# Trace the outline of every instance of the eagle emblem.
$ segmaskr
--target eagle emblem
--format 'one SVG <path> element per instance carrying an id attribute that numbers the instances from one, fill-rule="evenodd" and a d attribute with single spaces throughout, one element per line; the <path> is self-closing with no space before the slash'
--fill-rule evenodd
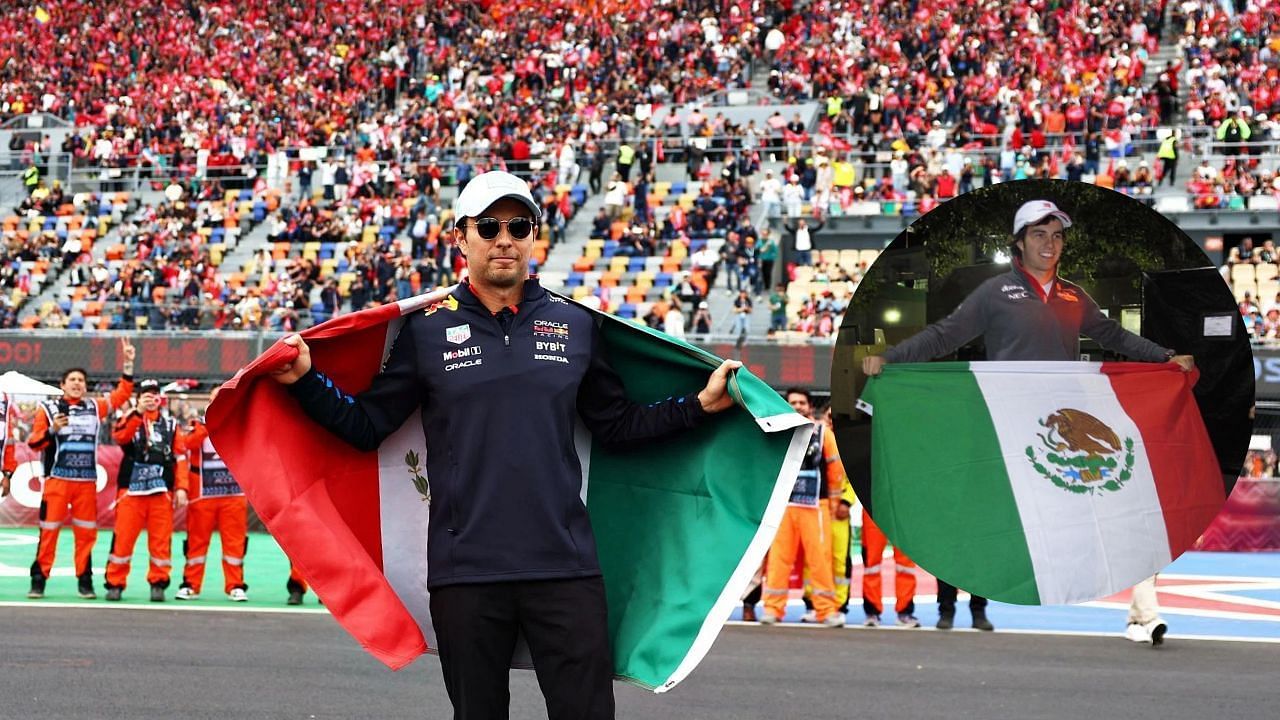
<path id="1" fill-rule="evenodd" d="M 1077 409 L 1060 408 L 1038 422 L 1044 431 L 1035 433 L 1040 442 L 1026 446 L 1025 454 L 1037 472 L 1058 487 L 1075 494 L 1094 494 L 1101 491 L 1118 491 L 1131 477 L 1135 459 L 1133 438 L 1119 438 L 1115 431 L 1095 416 Z"/>

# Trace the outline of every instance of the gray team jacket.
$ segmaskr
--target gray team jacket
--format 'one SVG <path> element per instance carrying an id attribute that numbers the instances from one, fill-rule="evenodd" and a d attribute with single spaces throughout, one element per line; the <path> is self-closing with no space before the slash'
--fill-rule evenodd
<path id="1" fill-rule="evenodd" d="M 1042 299 L 1038 283 L 1015 266 L 1011 271 L 990 279 L 973 291 L 953 313 L 887 351 L 883 356 L 887 362 L 922 362 L 950 354 L 979 336 L 984 336 L 988 361 L 1070 361 L 1079 359 L 1079 338 L 1082 333 L 1108 350 L 1138 361 L 1160 362 L 1167 359 L 1170 350 L 1124 329 L 1115 321 L 1104 316 L 1094 301 L 1077 285 L 1056 277 L 1046 299 Z"/>

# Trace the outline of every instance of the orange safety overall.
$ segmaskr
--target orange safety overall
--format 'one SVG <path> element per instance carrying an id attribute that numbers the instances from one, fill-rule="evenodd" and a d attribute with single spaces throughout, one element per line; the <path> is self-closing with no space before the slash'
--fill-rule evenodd
<path id="1" fill-rule="evenodd" d="M 839 496 L 845 477 L 832 430 L 816 424 L 805 454 L 798 477 L 769 553 L 764 590 L 765 612 L 779 619 L 783 619 L 789 592 L 789 578 L 799 550 L 803 549 L 805 570 L 812 587 L 812 600 L 817 619 L 820 623 L 837 609 L 833 581 L 828 512 L 819 483 L 826 483 L 829 493 Z"/>
<path id="2" fill-rule="evenodd" d="M 91 572 L 91 556 L 97 535 L 97 440 L 100 424 L 115 409 L 123 405 L 133 394 L 133 382 L 131 376 L 123 376 L 107 399 L 82 398 L 74 403 L 64 398 L 44 401 L 35 416 L 28 443 L 31 448 L 44 454 L 45 478 L 39 512 L 39 539 L 36 557 L 31 569 L 32 576 L 49 577 L 54 565 L 60 528 L 69 519 L 73 529 L 75 574 L 79 577 Z M 68 423 L 60 432 L 50 432 L 56 414 L 68 415 Z"/>
<path id="3" fill-rule="evenodd" d="M 886 545 L 886 537 L 864 509 L 862 532 L 862 551 L 864 570 L 862 588 L 864 612 L 868 615 L 881 615 L 883 606 L 882 595 L 882 572 L 881 563 Z M 917 585 L 916 564 L 900 548 L 894 547 L 896 612 L 914 614 L 914 597 Z"/>
<path id="4" fill-rule="evenodd" d="M 197 593 L 201 591 L 212 534 L 216 528 L 221 537 L 224 592 L 229 593 L 236 588 L 247 589 L 244 579 L 244 561 L 247 548 L 248 503 L 243 493 L 209 439 L 207 428 L 203 422 L 197 422 L 191 432 L 185 434 L 185 445 L 194 479 L 189 478 L 190 502 L 187 513 L 187 538 L 184 544 L 185 565 L 182 584 Z"/>
<path id="5" fill-rule="evenodd" d="M 149 568 L 146 581 L 152 586 L 168 587 L 171 573 L 171 540 L 173 524 L 173 489 L 187 490 L 187 467 L 184 440 L 175 420 L 156 411 L 134 413 L 117 423 L 113 436 L 125 453 L 119 479 L 123 493 L 117 502 L 116 525 L 106 571 L 106 587 L 125 589 L 130 570 L 133 550 L 140 532 L 145 529 L 148 535 Z"/>

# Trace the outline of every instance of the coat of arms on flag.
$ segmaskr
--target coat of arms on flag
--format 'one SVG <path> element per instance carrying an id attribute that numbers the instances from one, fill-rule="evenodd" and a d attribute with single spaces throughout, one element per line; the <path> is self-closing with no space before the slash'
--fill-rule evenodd
<path id="1" fill-rule="evenodd" d="M 1040 443 L 1028 445 L 1025 452 L 1036 471 L 1057 486 L 1067 491 L 1078 494 L 1092 494 L 1098 491 L 1118 492 L 1132 476 L 1135 461 L 1133 437 L 1126 437 L 1122 442 L 1113 429 L 1101 420 L 1081 410 L 1060 408 L 1039 423 L 1047 432 L 1037 433 Z M 1051 465 L 1055 469 L 1046 468 L 1045 463 Z"/>

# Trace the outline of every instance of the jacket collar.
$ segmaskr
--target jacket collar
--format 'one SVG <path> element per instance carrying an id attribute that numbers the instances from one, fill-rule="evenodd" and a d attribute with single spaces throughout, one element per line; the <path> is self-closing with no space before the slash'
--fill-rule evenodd
<path id="1" fill-rule="evenodd" d="M 530 302 L 540 300 L 547 295 L 546 289 L 541 286 L 539 279 L 535 276 L 531 276 L 524 281 L 522 297 L 519 306 L 512 308 L 513 312 L 519 313 L 519 308 Z M 453 294 L 460 304 L 470 306 L 479 311 L 491 314 L 487 307 L 482 303 L 472 290 L 469 281 L 465 280 L 459 283 Z"/>

